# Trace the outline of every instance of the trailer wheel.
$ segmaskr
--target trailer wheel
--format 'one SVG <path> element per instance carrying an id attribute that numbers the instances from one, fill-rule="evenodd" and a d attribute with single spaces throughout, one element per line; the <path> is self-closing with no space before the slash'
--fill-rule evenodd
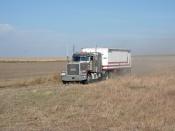
<path id="1" fill-rule="evenodd" d="M 108 80 L 111 76 L 111 74 L 108 70 L 105 74 L 105 80 Z"/>
<path id="2" fill-rule="evenodd" d="M 109 79 L 109 73 L 106 71 L 102 73 L 102 75 L 101 80 L 105 80 Z"/>

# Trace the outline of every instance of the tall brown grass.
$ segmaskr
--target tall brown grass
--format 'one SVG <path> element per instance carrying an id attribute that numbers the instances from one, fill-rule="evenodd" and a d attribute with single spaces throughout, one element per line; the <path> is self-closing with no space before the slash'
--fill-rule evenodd
<path id="1" fill-rule="evenodd" d="M 29 130 L 46 130 L 75 131 L 79 130 L 84 131 L 117 131 L 121 131 L 125 130 L 132 131 L 138 130 L 139 131 L 156 131 L 175 130 L 175 74 L 172 72 L 164 72 L 142 76 L 126 76 L 116 77 L 116 78 L 87 85 L 76 84 L 63 86 L 62 84 L 56 87 L 57 76 L 42 79 L 38 79 L 28 82 L 29 84 L 33 84 L 37 83 L 36 86 L 49 81 L 52 81 L 50 86 L 49 84 L 41 86 L 46 88 L 32 88 L 27 88 L 28 90 L 21 88 L 5 90 L 1 90 L 0 97 L 0 129 Z M 5 97 L 6 95 L 6 99 L 2 99 Z"/>

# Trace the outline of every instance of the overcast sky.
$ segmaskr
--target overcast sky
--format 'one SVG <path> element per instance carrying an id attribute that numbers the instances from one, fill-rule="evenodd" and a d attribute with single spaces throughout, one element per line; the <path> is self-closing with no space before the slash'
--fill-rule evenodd
<path id="1" fill-rule="evenodd" d="M 0 56 L 66 56 L 66 47 L 70 56 L 72 52 L 72 46 L 75 45 L 76 50 L 85 47 L 94 47 L 97 45 L 98 47 L 121 48 L 131 49 L 134 54 L 175 54 L 175 0 L 0 0 Z"/>

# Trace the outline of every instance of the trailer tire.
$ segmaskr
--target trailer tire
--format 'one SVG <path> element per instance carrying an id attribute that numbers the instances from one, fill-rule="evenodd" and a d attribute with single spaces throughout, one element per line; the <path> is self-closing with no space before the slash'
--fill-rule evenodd
<path id="1" fill-rule="evenodd" d="M 111 78 L 111 74 L 108 70 L 105 74 L 105 80 L 107 80 Z"/>

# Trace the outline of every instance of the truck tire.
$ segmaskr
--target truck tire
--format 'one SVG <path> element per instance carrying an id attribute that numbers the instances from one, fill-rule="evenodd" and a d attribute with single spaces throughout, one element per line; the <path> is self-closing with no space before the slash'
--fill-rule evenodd
<path id="1" fill-rule="evenodd" d="M 87 77 L 87 79 L 81 82 L 84 84 L 89 84 L 92 80 L 92 78 L 90 74 L 88 74 Z"/>
<path id="2" fill-rule="evenodd" d="M 101 80 L 105 80 L 109 79 L 109 75 L 107 71 L 103 72 L 102 71 L 102 75 Z"/>
<path id="3" fill-rule="evenodd" d="M 65 81 L 62 81 L 63 84 L 67 84 L 69 82 Z"/>
<path id="4" fill-rule="evenodd" d="M 107 79 L 111 78 L 111 72 L 107 71 L 105 74 L 105 80 L 109 80 Z"/>

